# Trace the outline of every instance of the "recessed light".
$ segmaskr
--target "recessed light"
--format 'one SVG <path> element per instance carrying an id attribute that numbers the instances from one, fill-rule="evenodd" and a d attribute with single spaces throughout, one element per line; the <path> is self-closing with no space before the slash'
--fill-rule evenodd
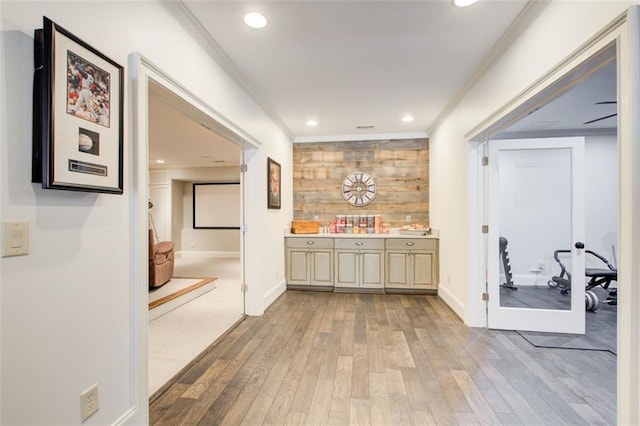
<path id="1" fill-rule="evenodd" d="M 410 115 L 406 115 L 402 117 L 401 121 L 406 122 L 410 122 L 414 120 L 414 117 Z"/>
<path id="2" fill-rule="evenodd" d="M 308 120 L 306 123 L 307 126 L 313 127 L 318 125 L 317 121 L 313 120 Z"/>
<path id="3" fill-rule="evenodd" d="M 165 160 L 160 159 L 156 159 L 155 162 L 159 164 L 164 164 L 165 162 Z"/>
<path id="4" fill-rule="evenodd" d="M 477 0 L 453 0 L 454 5 L 460 7 L 466 7 L 471 5 L 477 2 Z"/>
<path id="5" fill-rule="evenodd" d="M 267 20 L 264 16 L 256 12 L 252 12 L 244 16 L 244 21 L 249 27 L 258 29 L 263 28 L 267 25 Z"/>

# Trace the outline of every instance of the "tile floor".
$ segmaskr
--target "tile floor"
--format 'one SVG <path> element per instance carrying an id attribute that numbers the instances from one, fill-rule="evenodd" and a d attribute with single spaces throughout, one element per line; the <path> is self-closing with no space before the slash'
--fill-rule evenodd
<path id="1" fill-rule="evenodd" d="M 174 276 L 183 277 L 217 277 L 215 289 L 188 303 L 150 322 L 148 340 L 149 362 L 149 395 L 151 396 L 185 366 L 243 316 L 243 296 L 240 291 L 241 265 L 239 258 L 181 258 L 176 259 Z"/>

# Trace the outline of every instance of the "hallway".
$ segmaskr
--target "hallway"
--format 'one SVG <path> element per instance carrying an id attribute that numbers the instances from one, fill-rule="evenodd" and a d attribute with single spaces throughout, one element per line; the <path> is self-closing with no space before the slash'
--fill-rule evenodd
<path id="1" fill-rule="evenodd" d="M 520 424 L 616 424 L 616 357 L 609 352 L 535 348 L 516 333 L 467 327 L 435 296 L 344 294 L 287 291 L 267 310 L 264 316 L 247 318 L 195 363 L 150 406 L 151 423 L 156 425 L 231 424 Z"/>

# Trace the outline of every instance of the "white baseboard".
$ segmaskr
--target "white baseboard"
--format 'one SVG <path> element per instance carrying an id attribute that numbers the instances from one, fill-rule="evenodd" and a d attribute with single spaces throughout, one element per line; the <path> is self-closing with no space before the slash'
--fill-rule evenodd
<path id="1" fill-rule="evenodd" d="M 438 296 L 459 316 L 464 322 L 465 318 L 465 314 L 464 303 L 451 292 L 447 287 L 440 284 L 438 288 Z"/>
<path id="2" fill-rule="evenodd" d="M 136 411 L 135 407 L 132 407 L 126 412 L 117 420 L 113 423 L 113 426 L 132 426 L 136 425 Z"/>
<path id="3" fill-rule="evenodd" d="M 270 290 L 266 294 L 264 298 L 264 308 L 265 310 L 282 294 L 286 291 L 286 280 L 284 279 L 279 282 Z"/>
<path id="4" fill-rule="evenodd" d="M 512 278 L 515 286 L 546 286 L 548 281 L 551 279 L 548 275 L 534 274 L 514 274 Z"/>
<path id="5" fill-rule="evenodd" d="M 179 251 L 175 253 L 176 258 L 240 258 L 240 252 L 213 251 Z"/>

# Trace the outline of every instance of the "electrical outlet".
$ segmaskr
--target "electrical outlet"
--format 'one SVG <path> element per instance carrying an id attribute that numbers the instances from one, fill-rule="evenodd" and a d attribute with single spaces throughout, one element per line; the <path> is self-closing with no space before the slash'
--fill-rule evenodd
<path id="1" fill-rule="evenodd" d="M 405 220 L 406 223 L 410 223 L 411 221 L 411 217 L 410 215 L 406 215 Z"/>
<path id="2" fill-rule="evenodd" d="M 90 387 L 80 394 L 81 408 L 81 420 L 83 421 L 99 410 L 98 385 L 97 383 Z"/>

